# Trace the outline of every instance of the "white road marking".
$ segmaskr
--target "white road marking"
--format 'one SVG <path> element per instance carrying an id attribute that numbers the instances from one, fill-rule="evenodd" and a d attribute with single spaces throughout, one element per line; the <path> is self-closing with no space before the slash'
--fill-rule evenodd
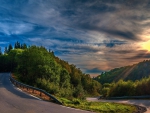
<path id="1" fill-rule="evenodd" d="M 14 87 L 18 90 L 30 96 L 42 101 L 43 100 L 33 95 L 27 93 L 22 90 L 14 85 L 15 84 L 12 84 L 13 86 Z"/>
<path id="2" fill-rule="evenodd" d="M 33 95 L 29 94 L 25 92 L 19 88 L 17 87 L 10 81 L 14 87 L 16 87 L 16 89 L 26 94 L 39 100 L 41 101 L 43 100 Z M 75 110 L 80 111 L 92 112 L 93 111 L 88 111 L 79 109 L 68 107 L 61 105 L 60 106 L 71 109 Z"/>
<path id="3" fill-rule="evenodd" d="M 43 100 L 33 95 L 29 94 L 25 92 L 19 88 L 16 89 L 21 90 L 19 91 L 23 92 L 28 95 L 33 97 L 39 100 Z"/>
<path id="4" fill-rule="evenodd" d="M 31 96 L 37 99 L 42 101 L 43 100 L 33 95 L 29 94 Z"/>
<path id="5" fill-rule="evenodd" d="M 21 89 L 17 88 L 19 90 L 23 92 Z"/>

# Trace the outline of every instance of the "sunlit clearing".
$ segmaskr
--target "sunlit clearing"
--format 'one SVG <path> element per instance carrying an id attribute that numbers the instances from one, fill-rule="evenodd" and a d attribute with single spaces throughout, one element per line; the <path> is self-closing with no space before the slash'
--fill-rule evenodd
<path id="1" fill-rule="evenodd" d="M 142 43 L 142 48 L 146 50 L 150 51 L 150 39 L 149 41 Z"/>

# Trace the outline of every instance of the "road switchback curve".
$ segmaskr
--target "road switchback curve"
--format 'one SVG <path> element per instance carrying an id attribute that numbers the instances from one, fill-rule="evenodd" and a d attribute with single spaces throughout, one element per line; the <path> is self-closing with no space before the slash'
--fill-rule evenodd
<path id="1" fill-rule="evenodd" d="M 122 103 L 135 105 L 144 107 L 148 110 L 144 113 L 150 113 L 150 100 L 147 100 L 145 99 L 146 100 L 142 99 L 144 100 L 140 99 L 137 99 L 125 100 L 126 99 L 122 100 L 124 99 L 116 100 L 111 100 L 99 99 L 99 101 L 97 97 L 92 97 L 94 98 L 90 97 L 86 99 L 88 100 L 86 101 L 90 101 L 103 102 L 109 102 Z"/>
<path id="2" fill-rule="evenodd" d="M 23 92 L 18 89 L 12 85 L 12 84 L 9 79 L 10 75 L 9 73 L 0 73 L 0 113 L 93 113 L 89 111 L 80 110 L 72 108 L 70 108 L 60 105 L 58 105 L 54 103 L 43 101 L 31 96 L 30 95 Z"/>

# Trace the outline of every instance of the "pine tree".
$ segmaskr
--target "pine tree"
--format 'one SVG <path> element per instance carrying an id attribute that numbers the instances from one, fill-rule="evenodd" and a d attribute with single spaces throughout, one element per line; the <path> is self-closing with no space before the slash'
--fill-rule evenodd
<path id="1" fill-rule="evenodd" d="M 21 48 L 21 46 L 19 42 L 17 41 L 15 44 L 15 49 Z"/>
<path id="2" fill-rule="evenodd" d="M 8 52 L 7 46 L 6 48 L 5 46 L 4 54 L 7 54 Z"/>
<path id="3" fill-rule="evenodd" d="M 13 48 L 11 44 L 9 44 L 8 48 L 8 52 L 11 52 L 9 51 L 13 49 Z"/>
<path id="4" fill-rule="evenodd" d="M 21 44 L 21 49 L 27 49 L 27 45 L 24 43 L 25 44 Z"/>

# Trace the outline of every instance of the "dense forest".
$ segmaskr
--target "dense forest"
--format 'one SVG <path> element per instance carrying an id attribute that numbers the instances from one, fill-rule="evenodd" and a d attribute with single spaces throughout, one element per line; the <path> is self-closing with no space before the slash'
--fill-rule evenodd
<path id="1" fill-rule="evenodd" d="M 134 81 L 139 80 L 143 78 L 148 77 L 150 76 L 150 60 L 145 60 L 142 62 L 138 62 L 140 63 L 129 66 L 122 67 L 113 69 L 107 72 L 105 72 L 95 78 L 93 78 L 103 84 L 106 83 L 118 82 L 118 81 L 122 79 L 123 80 L 128 81 L 126 80 L 130 80 Z"/>
<path id="2" fill-rule="evenodd" d="M 103 87 L 101 91 L 101 95 L 102 93 L 104 97 L 113 97 L 128 96 L 143 96 L 150 95 L 150 87 L 149 89 L 150 83 L 150 77 L 146 78 L 142 78 L 144 79 L 134 81 L 134 82 L 130 80 L 126 81 L 120 80 L 118 82 L 114 83 L 115 82 L 111 83 L 107 83 L 103 84 Z"/>
<path id="3" fill-rule="evenodd" d="M 53 51 L 48 50 L 44 47 L 30 46 L 25 45 L 27 44 L 21 44 L 17 41 L 14 46 L 10 45 L 7 47 L 5 47 L 4 53 L 2 53 L 0 48 L 0 72 L 13 72 L 21 82 L 40 88 L 41 88 L 54 95 L 64 97 L 70 98 L 73 97 L 83 99 L 87 95 L 99 95 L 100 90 L 102 85 L 98 82 L 92 79 L 89 74 L 85 74 L 78 68 L 74 65 L 62 60 L 55 56 Z"/>
<path id="4" fill-rule="evenodd" d="M 150 88 L 149 90 L 150 82 L 150 60 L 145 60 L 142 62 L 138 62 L 140 63 L 129 66 L 122 67 L 113 69 L 107 72 L 103 73 L 100 75 L 94 78 L 94 80 L 96 80 L 103 84 L 102 85 L 101 94 L 105 97 L 110 97 L 127 96 L 137 96 L 150 95 Z"/>

